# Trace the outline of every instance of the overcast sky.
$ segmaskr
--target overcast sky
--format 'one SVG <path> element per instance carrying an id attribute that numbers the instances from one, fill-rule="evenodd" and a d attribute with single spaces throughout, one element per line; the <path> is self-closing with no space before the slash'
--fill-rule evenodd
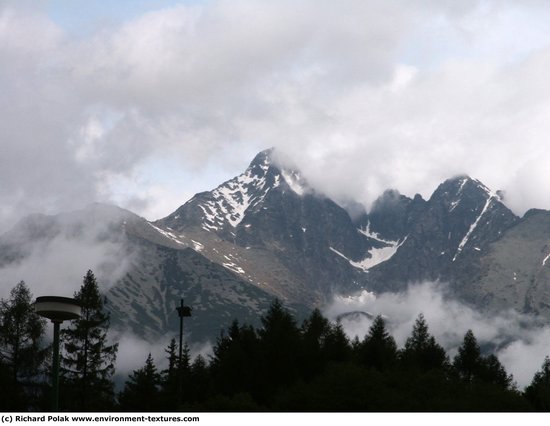
<path id="1" fill-rule="evenodd" d="M 78 208 L 92 201 L 114 202 L 152 220 L 167 215 L 198 191 L 209 189 L 241 172 L 258 151 L 273 146 L 291 155 L 313 185 L 339 199 L 350 197 L 369 205 L 385 188 L 393 187 L 410 196 L 418 192 L 427 198 L 441 181 L 458 173 L 468 173 L 495 189 L 506 189 L 507 203 L 519 215 L 530 207 L 550 208 L 550 3 L 545 1 L 345 0 L 212 1 L 122 0 L 116 2 L 0 0 L 0 218 L 2 231 L 22 214 L 34 211 L 52 213 Z"/>

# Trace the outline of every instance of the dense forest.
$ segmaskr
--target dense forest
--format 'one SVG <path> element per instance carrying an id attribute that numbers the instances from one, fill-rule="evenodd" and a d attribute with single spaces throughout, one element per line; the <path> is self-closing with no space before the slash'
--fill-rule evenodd
<path id="1" fill-rule="evenodd" d="M 359 412 L 434 411 L 550 411 L 550 358 L 546 358 L 529 386 L 520 391 L 495 354 L 483 354 L 471 329 L 466 333 L 456 356 L 452 360 L 430 333 L 426 320 L 420 313 L 403 348 L 398 348 L 382 316 L 376 316 L 366 336 L 349 341 L 340 324 L 333 324 L 316 309 L 300 326 L 277 299 L 261 319 L 261 327 L 257 328 L 234 321 L 228 329 L 221 332 L 209 360 L 199 355 L 192 361 L 188 346 L 183 346 L 181 359 L 175 338 L 165 349 L 167 369 L 159 370 L 150 354 L 144 354 L 144 365 L 129 375 L 121 391 L 116 393 L 113 380 L 118 347 L 107 340 L 109 322 L 94 274 L 89 270 L 79 291 L 73 295 L 83 308 L 81 318 L 64 324 L 61 337 L 60 383 L 60 410 L 67 411 L 353 411 Z M 46 322 L 34 312 L 32 293 L 23 281 L 12 289 L 9 298 L 0 302 L 0 411 L 49 411 L 51 396 L 51 347 L 46 344 L 45 332 Z"/>

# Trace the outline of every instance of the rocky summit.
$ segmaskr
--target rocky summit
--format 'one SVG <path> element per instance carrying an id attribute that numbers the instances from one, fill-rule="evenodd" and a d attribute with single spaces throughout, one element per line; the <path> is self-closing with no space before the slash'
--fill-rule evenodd
<path id="1" fill-rule="evenodd" d="M 39 250 L 57 250 L 59 240 L 113 249 L 112 259 L 101 264 L 98 274 L 102 279 L 114 327 L 133 332 L 151 341 L 176 330 L 178 324 L 175 308 L 182 297 L 193 309 L 193 316 L 186 320 L 186 331 L 192 341 L 214 339 L 233 319 L 255 324 L 275 297 L 284 301 L 299 317 L 310 309 L 330 302 L 335 294 L 348 295 L 365 289 L 379 293 L 403 291 L 410 284 L 426 280 L 447 282 L 453 296 L 478 308 L 491 311 L 512 308 L 550 318 L 550 211 L 531 210 L 520 219 L 507 208 L 499 192 L 494 192 L 479 181 L 466 176 L 456 176 L 442 183 L 427 201 L 419 195 L 410 198 L 393 189 L 387 190 L 376 200 L 368 213 L 350 215 L 347 210 L 310 186 L 299 170 L 279 158 L 272 149 L 258 154 L 243 173 L 207 192 L 197 194 L 167 217 L 151 222 L 121 208 L 96 204 L 79 211 L 53 216 L 36 215 L 22 219 L 20 223 L 0 238 L 0 268 L 22 264 Z"/>

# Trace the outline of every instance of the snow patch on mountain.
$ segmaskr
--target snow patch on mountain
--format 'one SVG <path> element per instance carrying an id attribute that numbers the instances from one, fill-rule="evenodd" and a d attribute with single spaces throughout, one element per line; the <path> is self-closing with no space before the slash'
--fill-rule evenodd
<path id="1" fill-rule="evenodd" d="M 463 178 L 462 178 L 458 192 L 458 194 L 461 194 L 464 187 L 467 182 L 468 182 L 469 178 L 465 177 Z"/>
<path id="2" fill-rule="evenodd" d="M 486 186 L 480 181 L 476 179 L 473 180 L 477 186 L 479 188 L 483 190 L 488 196 L 492 197 L 496 197 L 496 194 L 494 193 Z"/>
<path id="3" fill-rule="evenodd" d="M 460 254 L 467 243 L 470 237 L 478 225 L 480 220 L 489 208 L 496 195 L 494 194 L 481 184 L 486 191 L 488 195 L 489 195 L 481 212 L 476 219 L 470 226 L 469 230 L 465 235 L 460 243 L 454 256 L 452 260 L 454 262 Z"/>
<path id="4" fill-rule="evenodd" d="M 353 266 L 366 272 L 373 267 L 386 261 L 392 258 L 402 244 L 406 241 L 407 237 L 406 237 L 400 242 L 393 241 L 387 247 L 377 248 L 373 248 L 368 251 L 368 256 L 362 260 L 357 262 L 352 260 L 348 258 L 343 254 L 332 247 L 329 247 L 329 249 L 338 255 L 345 259 Z"/>
<path id="5" fill-rule="evenodd" d="M 194 240 L 191 240 L 193 244 L 193 247 L 195 251 L 199 252 L 203 251 L 204 247 L 205 246 L 201 243 Z"/>
<path id="6" fill-rule="evenodd" d="M 212 199 L 198 204 L 202 211 L 204 219 L 203 224 L 203 229 L 216 231 L 222 229 L 226 223 L 235 228 L 241 223 L 248 209 L 262 202 L 269 190 L 277 186 L 275 185 L 270 187 L 266 185 L 265 174 L 268 166 L 265 163 L 261 169 L 264 172 L 259 175 L 253 172 L 251 168 L 247 169 L 245 173 L 221 185 L 212 192 Z"/>
<path id="7" fill-rule="evenodd" d="M 387 240 L 383 238 L 377 233 L 370 230 L 370 221 L 368 221 L 366 227 L 364 228 L 358 228 L 357 231 L 362 234 L 366 236 L 379 242 L 381 242 L 390 245 L 396 245 L 399 241 Z"/>
<path id="8" fill-rule="evenodd" d="M 221 264 L 226 268 L 236 273 L 241 274 L 245 274 L 245 273 L 244 269 L 243 269 L 237 265 L 231 262 L 225 262 Z"/>
<path id="9" fill-rule="evenodd" d="M 187 244 L 186 243 L 182 241 L 179 237 L 172 232 L 162 229 L 156 226 L 149 222 L 148 222 L 151 227 L 153 228 L 162 235 L 175 242 L 178 244 L 185 246 Z"/>
<path id="10" fill-rule="evenodd" d="M 456 208 L 459 203 L 460 203 L 461 199 L 457 199 L 459 200 L 456 200 L 452 202 L 451 203 L 449 210 L 449 212 L 451 212 Z"/>

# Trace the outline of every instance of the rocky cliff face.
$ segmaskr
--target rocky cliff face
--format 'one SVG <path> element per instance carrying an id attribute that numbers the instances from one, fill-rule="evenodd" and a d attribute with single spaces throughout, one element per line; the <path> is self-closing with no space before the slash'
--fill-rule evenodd
<path id="1" fill-rule="evenodd" d="M 403 290 L 411 283 L 427 280 L 448 281 L 454 296 L 483 309 L 513 308 L 550 317 L 550 212 L 534 210 L 519 219 L 504 205 L 499 195 L 468 176 L 455 177 L 442 183 L 427 201 L 419 195 L 409 198 L 392 189 L 383 193 L 368 213 L 352 218 L 345 209 L 310 187 L 299 171 L 277 161 L 272 150 L 259 153 L 243 173 L 210 191 L 198 194 L 164 219 L 152 222 L 116 207 L 94 205 L 80 211 L 54 216 L 39 215 L 24 219 L 11 231 L 0 237 L 0 268 L 21 263 L 38 251 L 55 250 L 58 238 L 92 244 L 107 242 L 126 258 L 124 273 L 105 285 L 114 324 L 152 340 L 168 331 L 175 332 L 179 323 L 174 309 L 182 297 L 195 311 L 187 326 L 193 340 L 213 339 L 234 317 L 247 322 L 256 322 L 274 297 L 279 297 L 299 313 L 330 301 L 334 294 L 350 294 L 363 289 L 379 292 Z M 114 268 L 119 259 L 115 256 L 104 268 Z"/>
<path id="2" fill-rule="evenodd" d="M 499 238 L 489 245 L 479 260 L 479 273 L 471 275 L 469 280 L 463 279 L 461 287 L 458 281 L 455 288 L 461 296 L 476 306 L 487 309 L 498 307 L 503 308 L 512 308 L 522 312 L 536 313 L 550 319 L 550 212 L 541 210 L 529 210 L 525 216 Z"/>
<path id="3" fill-rule="evenodd" d="M 246 279 L 284 299 L 310 305 L 323 303 L 336 291 L 352 291 L 361 288 L 361 272 L 342 259 L 360 260 L 370 247 L 381 245 L 377 241 L 359 232 L 346 211 L 331 200 L 311 189 L 298 171 L 284 168 L 274 162 L 271 149 L 258 154 L 243 174 L 224 183 L 212 191 L 198 194 L 169 216 L 156 222 L 155 226 L 177 235 L 181 242 L 199 241 L 202 253 L 211 260 L 231 269 Z"/>
<path id="4" fill-rule="evenodd" d="M 479 260 L 487 251 L 489 244 L 500 238 L 504 232 L 516 223 L 518 219 L 500 200 L 499 196 L 491 191 L 478 181 L 464 176 L 444 181 L 426 203 L 417 196 L 414 200 L 401 200 L 400 207 L 401 217 L 393 223 L 398 224 L 402 239 L 406 238 L 393 258 L 373 271 L 379 284 L 373 284 L 378 291 L 390 288 L 398 290 L 408 283 L 425 280 L 441 280 L 456 283 L 466 281 L 479 272 Z M 381 225 L 388 233 L 392 222 Z M 376 221 L 378 214 L 375 210 L 372 215 Z"/>

